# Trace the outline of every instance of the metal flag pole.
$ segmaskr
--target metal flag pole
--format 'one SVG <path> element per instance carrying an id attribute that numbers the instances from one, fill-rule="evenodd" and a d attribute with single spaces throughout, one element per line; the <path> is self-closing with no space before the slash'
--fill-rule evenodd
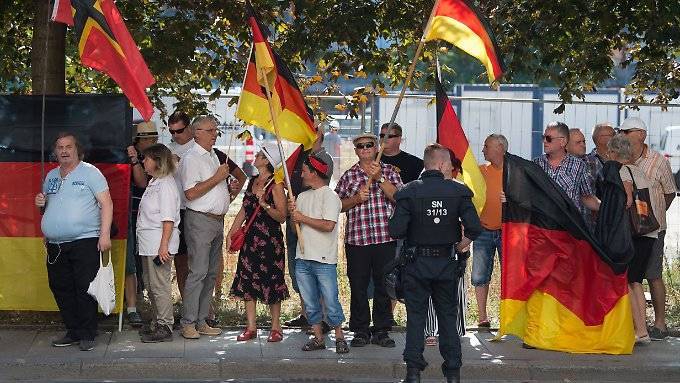
<path id="1" fill-rule="evenodd" d="M 284 153 L 280 136 L 279 129 L 271 99 L 270 87 L 266 73 L 263 69 L 259 69 L 260 74 L 264 80 L 265 91 L 273 127 L 274 127 L 275 134 L 279 151 L 281 157 L 285 180 L 288 190 L 289 196 L 293 196 L 292 186 L 290 180 L 286 162 L 286 158 Z M 295 223 L 295 227 L 298 239 L 298 242 L 301 252 L 304 253 L 304 247 L 301 229 L 299 223 Z"/>
<path id="2" fill-rule="evenodd" d="M 408 73 L 398 98 L 388 126 L 386 130 L 388 134 L 394 124 L 398 112 L 406 90 L 412 79 L 415 68 L 425 42 L 425 37 L 430 28 L 434 15 L 440 0 L 437 0 L 434 5 L 424 30 L 409 68 Z M 377 156 L 376 161 L 380 161 L 384 148 L 385 137 L 380 139 L 380 149 Z"/>

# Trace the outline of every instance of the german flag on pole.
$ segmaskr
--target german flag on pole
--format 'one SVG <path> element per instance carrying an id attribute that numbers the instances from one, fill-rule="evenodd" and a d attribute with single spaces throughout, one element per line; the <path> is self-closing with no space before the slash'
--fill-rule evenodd
<path id="1" fill-rule="evenodd" d="M 553 182 L 539 166 L 509 153 L 504 160 L 504 190 L 507 200 L 503 211 L 500 328 L 498 335 L 513 334 L 523 339 L 525 343 L 538 348 L 577 353 L 631 354 L 635 339 L 624 262 L 612 260 L 589 232 L 578 210 L 559 186 Z"/>
<path id="2" fill-rule="evenodd" d="M 457 158 L 461 160 L 463 171 L 463 182 L 470 188 L 474 194 L 472 201 L 478 213 L 482 212 L 486 199 L 486 184 L 484 178 L 479 169 L 479 165 L 471 149 L 468 141 L 462 127 L 446 93 L 438 77 L 436 77 L 437 125 L 437 142 L 452 150 Z"/>
<path id="3" fill-rule="evenodd" d="M 438 40 L 445 40 L 479 60 L 486 68 L 490 84 L 498 81 L 502 75 L 504 70 L 499 50 L 492 32 L 484 18 L 468 0 L 437 0 L 432 18 L 424 34 L 425 41 Z"/>
<path id="4" fill-rule="evenodd" d="M 145 89 L 153 85 L 155 81 L 128 30 L 113 0 L 55 0 L 52 16 L 52 20 L 74 26 L 78 37 L 78 47 L 81 60 L 84 65 L 105 73 L 115 81 L 129 100 L 140 113 L 145 120 L 150 120 L 154 112 L 153 106 L 147 96 Z M 72 14 L 65 10 L 70 5 Z"/>
<path id="5" fill-rule="evenodd" d="M 267 39 L 266 29 L 262 27 L 250 3 L 246 1 L 246 8 L 248 19 L 253 35 L 253 47 L 246 70 L 245 78 L 236 113 L 236 117 L 248 124 L 254 125 L 274 133 L 274 129 L 269 110 L 264 79 L 262 72 L 266 74 L 271 93 L 270 97 L 273 104 L 281 138 L 297 143 L 303 144 L 306 149 L 310 149 L 316 138 L 316 129 L 313 122 L 313 113 L 307 105 L 301 92 L 291 72 L 276 53 L 271 48 Z"/>

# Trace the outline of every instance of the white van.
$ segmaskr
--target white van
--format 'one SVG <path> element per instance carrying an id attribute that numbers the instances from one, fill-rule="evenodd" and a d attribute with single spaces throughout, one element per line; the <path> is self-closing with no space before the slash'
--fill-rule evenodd
<path id="1" fill-rule="evenodd" d="M 660 145 L 660 151 L 670 162 L 672 171 L 675 175 L 676 183 L 680 188 L 680 126 L 670 126 L 665 128 L 665 130 L 662 134 Z"/>

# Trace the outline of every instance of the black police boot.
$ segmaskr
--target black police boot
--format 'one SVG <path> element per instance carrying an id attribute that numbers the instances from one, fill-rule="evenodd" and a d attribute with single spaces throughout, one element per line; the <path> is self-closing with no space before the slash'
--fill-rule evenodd
<path id="1" fill-rule="evenodd" d="M 420 383 L 420 369 L 416 368 L 407 368 L 407 373 L 405 378 L 403 382 L 406 383 Z"/>
<path id="2" fill-rule="evenodd" d="M 460 381 L 460 370 L 458 369 L 456 370 L 447 372 L 446 377 L 446 382 L 449 383 L 459 383 Z"/>

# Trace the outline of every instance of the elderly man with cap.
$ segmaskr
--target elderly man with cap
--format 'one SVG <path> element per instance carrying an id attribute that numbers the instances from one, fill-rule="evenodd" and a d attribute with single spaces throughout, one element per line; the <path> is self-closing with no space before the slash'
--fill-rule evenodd
<path id="1" fill-rule="evenodd" d="M 367 289 L 372 276 L 375 286 L 372 317 L 374 327 L 370 342 L 385 347 L 395 347 L 394 341 L 387 335 L 391 327 L 391 303 L 385 289 L 383 278 L 385 265 L 393 259 L 396 249 L 396 241 L 390 237 L 388 230 L 388 221 L 394 210 L 394 192 L 403 185 L 401 179 L 394 166 L 376 162 L 378 137 L 373 134 L 364 133 L 354 137 L 353 142 L 359 161 L 341 176 L 335 190 L 342 202 L 342 211 L 347 213 L 345 244 L 347 260 L 347 270 L 351 291 L 350 318 L 350 329 L 355 335 L 350 344 L 354 347 L 362 347 L 369 343 L 371 315 L 369 308 Z"/>
<path id="2" fill-rule="evenodd" d="M 300 293 L 305 302 L 306 317 L 312 326 L 315 337 L 303 346 L 303 351 L 311 351 L 325 348 L 322 325 L 323 312 L 321 302 L 326 306 L 326 324 L 335 330 L 337 353 L 345 353 L 349 351 L 341 326 L 345 319 L 338 295 L 337 270 L 336 271 L 338 248 L 338 219 L 343 205 L 336 193 L 327 185 L 332 173 L 333 164 L 331 159 L 309 155 L 302 167 L 302 177 L 304 185 L 310 188 L 299 195 L 296 201 L 290 197 L 289 209 L 292 220 L 300 225 L 304 239 L 314 246 L 307 246 L 304 252 L 297 250 L 295 271 Z"/>
<path id="3" fill-rule="evenodd" d="M 142 152 L 158 142 L 158 133 L 155 124 L 150 122 L 141 122 L 136 125 L 133 145 L 127 147 L 127 152 L 132 169 L 131 191 L 132 197 L 132 201 L 129 219 L 127 243 L 125 288 L 124 291 L 127 313 L 127 317 L 128 323 L 134 327 L 138 327 L 142 325 L 142 319 L 136 309 L 136 303 L 138 282 L 141 278 L 142 269 L 141 260 L 137 250 L 136 229 L 137 217 L 139 205 L 150 177 L 145 172 L 142 163 L 144 159 Z"/>
<path id="4" fill-rule="evenodd" d="M 658 236 L 649 259 L 644 277 L 648 280 L 650 289 L 655 316 L 655 321 L 648 334 L 652 340 L 664 340 L 667 336 L 667 329 L 665 319 L 665 303 L 666 289 L 662 278 L 664 242 L 667 227 L 666 212 L 670 207 L 676 192 L 676 188 L 669 161 L 657 151 L 651 149 L 644 142 L 647 136 L 647 126 L 639 117 L 631 117 L 626 119 L 618 129 L 620 134 L 624 134 L 632 144 L 634 162 L 644 174 L 651 184 L 649 190 L 652 195 L 653 211 L 660 212 L 655 216 L 660 225 Z"/>
<path id="5" fill-rule="evenodd" d="M 184 220 L 185 236 L 188 252 L 189 273 L 184 288 L 183 315 L 181 320 L 183 337 L 189 339 L 197 339 L 202 335 L 219 335 L 222 330 L 208 326 L 206 322 L 213 293 L 217 272 L 223 252 L 224 216 L 229 209 L 230 197 L 227 182 L 231 170 L 228 163 L 221 164 L 213 149 L 218 135 L 217 122 L 213 116 L 200 116 L 193 121 L 191 126 L 196 144 L 191 147 L 182 159 L 179 173 L 187 201 Z"/>

